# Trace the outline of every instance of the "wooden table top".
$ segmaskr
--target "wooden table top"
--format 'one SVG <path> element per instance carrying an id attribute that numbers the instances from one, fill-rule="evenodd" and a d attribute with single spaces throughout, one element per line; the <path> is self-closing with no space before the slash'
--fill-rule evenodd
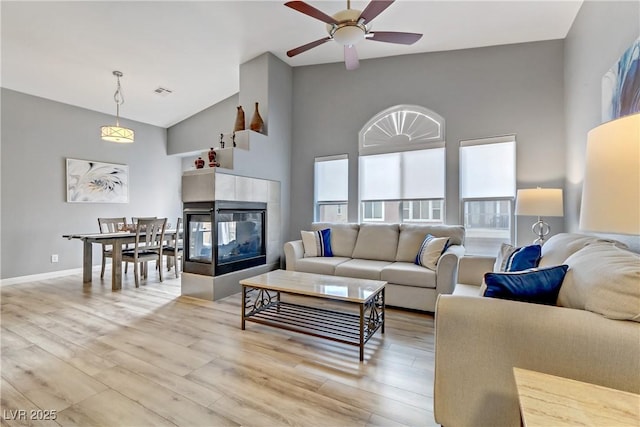
<path id="1" fill-rule="evenodd" d="M 365 302 L 384 288 L 387 282 L 383 281 L 324 275 L 283 270 L 276 270 L 239 281 L 241 285 L 302 295 L 328 298 L 359 303 Z"/>
<path id="2" fill-rule="evenodd" d="M 640 395 L 613 389 L 565 378 L 518 368 L 513 368 L 524 427 L 572 426 L 636 426 L 640 426 Z"/>

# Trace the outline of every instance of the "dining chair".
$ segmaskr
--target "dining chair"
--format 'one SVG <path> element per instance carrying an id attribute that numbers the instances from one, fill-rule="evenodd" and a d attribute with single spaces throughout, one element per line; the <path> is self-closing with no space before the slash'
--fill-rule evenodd
<path id="1" fill-rule="evenodd" d="M 145 217 L 133 217 L 132 215 L 131 220 L 132 218 L 132 224 L 135 226 L 137 224 L 138 220 L 143 219 L 157 219 L 157 216 Z"/>
<path id="2" fill-rule="evenodd" d="M 182 265 L 183 259 L 183 236 L 182 238 L 183 231 L 181 230 L 182 218 L 178 218 L 176 224 L 175 233 L 171 234 L 171 239 L 169 239 L 168 245 L 165 245 L 163 249 L 163 253 L 167 258 L 167 271 L 170 271 L 171 267 L 171 258 L 173 258 L 173 264 L 175 268 L 175 275 L 177 279 L 179 276 L 179 272 L 183 265 L 178 266 L 178 260 L 179 258 Z"/>
<path id="3" fill-rule="evenodd" d="M 159 277 L 161 282 L 163 281 L 162 272 L 162 264 L 164 236 L 167 220 L 166 218 L 152 219 L 146 219 L 138 218 L 136 225 L 136 236 L 133 248 L 122 252 L 122 261 L 130 262 L 134 263 L 134 268 L 135 286 L 139 287 L 139 275 L 140 267 L 144 278 L 147 279 L 147 268 L 144 267 L 148 261 L 156 261 L 158 267 Z"/>
<path id="4" fill-rule="evenodd" d="M 126 217 L 117 217 L 115 218 L 98 218 L 99 229 L 101 234 L 106 233 L 112 233 L 120 231 L 127 227 Z M 100 279 L 104 278 L 105 267 L 106 263 L 106 258 L 112 258 L 112 249 L 111 245 L 102 244 L 102 261 Z M 127 269 L 128 263 L 125 263 L 125 273 L 127 273 Z"/>

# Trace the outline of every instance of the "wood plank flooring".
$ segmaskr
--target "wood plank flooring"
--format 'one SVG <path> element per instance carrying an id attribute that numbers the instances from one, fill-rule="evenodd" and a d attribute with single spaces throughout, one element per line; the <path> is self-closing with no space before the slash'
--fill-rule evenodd
<path id="1" fill-rule="evenodd" d="M 434 345 L 433 316 L 388 308 L 385 335 L 376 334 L 365 347 L 365 363 L 358 361 L 358 348 L 248 322 L 245 332 L 240 329 L 240 294 L 214 302 L 180 296 L 180 279 L 167 279 L 161 284 L 152 272 L 139 289 L 134 287 L 132 274 L 124 275 L 122 291 L 112 292 L 109 280 L 101 281 L 94 272 L 93 285 L 83 286 L 81 274 L 29 283 L 1 287 L 0 340 L 1 344 L 0 425 L 5 426 L 27 425 L 102 426 L 435 426 L 432 411 Z M 41 420 L 47 411 L 55 411 L 55 420 Z"/>

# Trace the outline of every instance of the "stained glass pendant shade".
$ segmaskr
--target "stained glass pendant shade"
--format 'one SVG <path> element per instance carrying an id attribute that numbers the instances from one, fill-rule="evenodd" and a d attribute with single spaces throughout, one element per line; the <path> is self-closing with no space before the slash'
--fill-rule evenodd
<path id="1" fill-rule="evenodd" d="M 124 99 L 120 83 L 120 78 L 124 75 L 119 71 L 113 71 L 113 75 L 117 77 L 117 88 L 114 94 L 114 99 L 116 103 L 116 122 L 115 126 L 111 125 L 101 126 L 101 138 L 106 141 L 121 143 L 134 143 L 134 131 L 124 127 L 120 127 L 119 122 L 119 107 L 124 103 Z"/>

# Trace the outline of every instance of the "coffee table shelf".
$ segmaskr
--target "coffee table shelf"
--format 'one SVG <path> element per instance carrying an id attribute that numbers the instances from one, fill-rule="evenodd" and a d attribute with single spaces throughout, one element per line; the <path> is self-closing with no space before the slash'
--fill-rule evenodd
<path id="1" fill-rule="evenodd" d="M 242 329 L 245 330 L 245 322 L 249 321 L 359 347 L 360 351 L 360 360 L 364 361 L 364 344 L 380 329 L 384 334 L 384 286 L 387 282 L 362 280 L 358 278 L 358 284 L 365 287 L 371 292 L 364 292 L 362 297 L 343 299 L 337 299 L 331 294 L 320 291 L 311 296 L 308 285 L 312 283 L 322 284 L 325 278 L 335 289 L 336 277 L 292 272 L 278 270 L 241 281 L 243 296 L 242 319 Z M 282 301 L 281 294 L 300 295 L 328 300 L 341 300 L 346 303 L 357 304 L 360 310 L 344 311 L 324 308 L 311 305 Z M 286 282 L 294 278 L 300 281 L 299 285 L 288 283 L 287 287 L 274 284 Z M 346 286 L 354 287 L 353 279 L 343 278 Z"/>

